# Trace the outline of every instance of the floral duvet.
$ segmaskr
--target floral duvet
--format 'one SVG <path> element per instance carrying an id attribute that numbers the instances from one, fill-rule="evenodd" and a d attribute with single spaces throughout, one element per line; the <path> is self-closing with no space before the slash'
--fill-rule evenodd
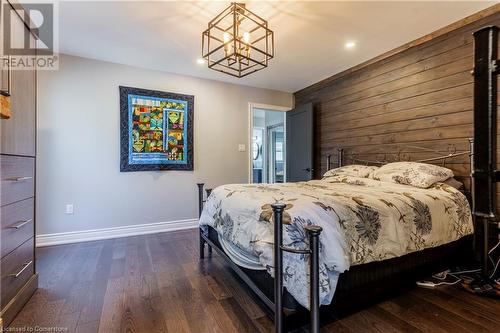
<path id="1" fill-rule="evenodd" d="M 303 226 L 314 224 L 321 226 L 324 230 L 320 236 L 320 292 L 322 304 L 329 304 L 332 299 L 340 273 L 348 270 L 350 266 L 393 258 L 412 252 L 449 243 L 473 232 L 472 220 L 468 202 L 462 192 L 442 183 L 437 183 L 427 189 L 364 178 L 345 176 L 336 176 L 318 180 L 295 183 L 273 184 L 235 184 L 221 186 L 215 189 L 207 200 L 200 219 L 200 225 L 209 225 L 216 229 L 219 235 L 243 251 L 257 255 L 260 262 L 273 276 L 273 218 L 272 203 L 281 202 L 286 204 L 283 220 L 283 244 L 297 248 L 308 247 L 308 239 Z M 285 286 L 290 294 L 303 306 L 308 307 L 308 256 L 284 253 L 283 273 Z"/>

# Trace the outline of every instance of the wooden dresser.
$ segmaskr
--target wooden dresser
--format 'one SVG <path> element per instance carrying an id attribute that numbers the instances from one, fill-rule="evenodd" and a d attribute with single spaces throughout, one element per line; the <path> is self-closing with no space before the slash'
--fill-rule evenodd
<path id="1" fill-rule="evenodd" d="M 0 242 L 1 252 L 0 270 L 1 278 L 0 286 L 1 290 L 1 311 L 0 315 L 4 326 L 8 325 L 29 299 L 38 286 L 38 277 L 35 267 L 35 175 L 36 151 L 36 70 L 14 70 L 4 66 L 1 71 L 0 80 L 1 94 L 10 94 L 11 108 L 11 119 L 0 119 L 0 192 L 1 238 Z M 24 41 L 24 36 L 29 36 L 31 45 L 35 46 L 35 38 L 31 33 L 27 34 L 28 29 L 19 16 L 11 15 L 11 37 L 14 42 Z M 9 3 L 3 0 L 1 12 L 2 21 L 4 16 L 4 4 Z"/>

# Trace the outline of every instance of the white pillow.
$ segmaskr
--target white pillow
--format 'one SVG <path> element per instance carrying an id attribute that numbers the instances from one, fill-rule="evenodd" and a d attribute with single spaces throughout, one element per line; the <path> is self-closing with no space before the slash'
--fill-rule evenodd
<path id="1" fill-rule="evenodd" d="M 452 170 L 442 167 L 434 165 L 414 162 L 396 162 L 387 164 L 381 167 L 373 173 L 373 179 L 383 181 L 397 183 L 405 185 L 409 185 L 421 188 L 427 188 L 437 182 L 443 182 L 449 178 L 453 177 L 454 175 Z"/>
<path id="2" fill-rule="evenodd" d="M 347 165 L 327 171 L 322 177 L 343 176 L 349 176 L 363 178 L 368 178 L 370 174 L 380 167 L 375 166 L 355 165 Z"/>

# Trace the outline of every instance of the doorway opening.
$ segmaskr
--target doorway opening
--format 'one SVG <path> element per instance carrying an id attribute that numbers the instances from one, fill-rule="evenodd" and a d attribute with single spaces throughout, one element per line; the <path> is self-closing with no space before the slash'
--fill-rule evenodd
<path id="1" fill-rule="evenodd" d="M 289 110 L 285 108 L 258 106 L 254 106 L 250 108 L 251 112 L 251 162 L 250 183 L 282 183 L 286 181 L 286 142 L 285 138 L 286 126 L 285 111 Z"/>

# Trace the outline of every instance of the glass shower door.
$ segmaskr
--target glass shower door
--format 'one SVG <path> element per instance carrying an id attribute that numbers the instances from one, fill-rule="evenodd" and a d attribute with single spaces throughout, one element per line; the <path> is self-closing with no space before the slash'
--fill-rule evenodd
<path id="1" fill-rule="evenodd" d="M 284 172 L 285 158 L 284 129 L 283 124 L 278 124 L 273 126 L 268 127 L 269 159 L 268 178 L 270 183 L 283 183 L 285 176 Z"/>
<path id="2" fill-rule="evenodd" d="M 264 182 L 263 176 L 263 171 L 264 163 L 263 154 L 264 128 L 260 128 L 255 127 L 253 128 L 252 143 L 252 175 L 253 183 L 260 183 Z"/>

